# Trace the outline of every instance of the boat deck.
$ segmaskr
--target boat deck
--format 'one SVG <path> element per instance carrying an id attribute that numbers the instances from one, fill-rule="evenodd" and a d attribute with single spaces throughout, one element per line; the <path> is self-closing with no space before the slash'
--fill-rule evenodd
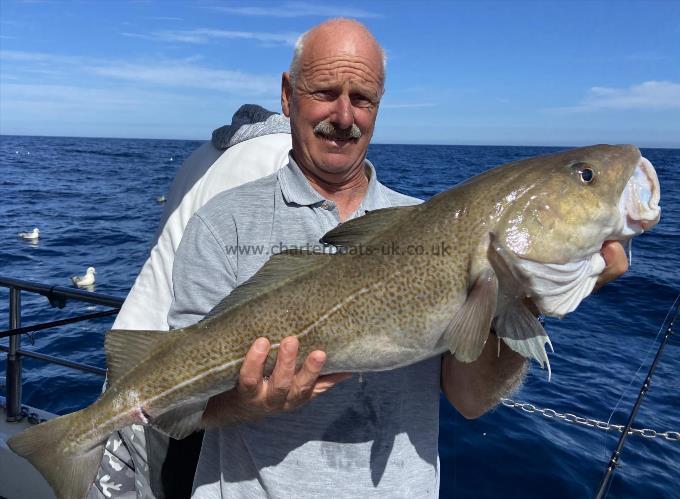
<path id="1" fill-rule="evenodd" d="M 55 496 L 50 487 L 41 475 L 29 462 L 13 453 L 8 447 L 6 441 L 12 436 L 33 425 L 27 419 L 17 422 L 7 422 L 5 416 L 5 398 L 0 396 L 0 498 L 9 499 L 54 499 Z M 28 408 L 30 412 L 34 412 L 39 418 L 50 419 L 57 415 L 37 409 Z"/>

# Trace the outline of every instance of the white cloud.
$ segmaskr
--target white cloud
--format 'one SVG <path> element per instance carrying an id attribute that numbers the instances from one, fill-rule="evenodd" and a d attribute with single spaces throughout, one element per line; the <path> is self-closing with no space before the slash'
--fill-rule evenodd
<path id="1" fill-rule="evenodd" d="M 95 109 L 101 111 L 111 111 L 123 109 L 134 109 L 144 103 L 144 98 L 148 99 L 149 95 L 132 95 L 121 92 L 119 89 L 79 87 L 66 85 L 32 84 L 3 83 L 1 85 L 3 96 L 3 107 L 7 110 L 11 108 L 24 112 L 28 111 L 69 110 L 86 111 L 95 103 Z"/>
<path id="2" fill-rule="evenodd" d="M 270 17 L 290 18 L 299 17 L 325 17 L 370 18 L 379 18 L 383 16 L 377 13 L 349 7 L 345 7 L 324 5 L 320 3 L 294 2 L 287 2 L 282 4 L 275 4 L 268 6 L 220 6 L 215 8 L 221 11 L 233 14 L 245 16 Z"/>
<path id="3" fill-rule="evenodd" d="M 221 70 L 178 62 L 166 61 L 160 64 L 143 64 L 123 63 L 115 62 L 108 64 L 101 64 L 90 66 L 87 70 L 97 75 L 124 80 L 156 85 L 172 87 L 200 88 L 228 92 L 236 92 L 250 95 L 257 94 L 277 93 L 280 83 L 280 77 L 255 75 L 238 71 Z"/>
<path id="4" fill-rule="evenodd" d="M 208 99 L 200 95 L 192 95 L 160 89 L 140 89 L 133 86 L 103 85 L 96 87 L 68 85 L 32 84 L 21 84 L 11 83 L 0 80 L 0 92 L 2 96 L 0 118 L 0 133 L 6 133 L 113 137 L 208 138 L 213 127 L 227 122 L 233 111 L 242 101 L 237 98 L 232 99 L 226 95 Z"/>
<path id="5" fill-rule="evenodd" d="M 652 80 L 633 85 L 627 88 L 593 87 L 589 89 L 586 95 L 578 105 L 552 109 L 558 112 L 585 112 L 601 110 L 630 110 L 634 109 L 643 110 L 663 110 L 680 108 L 680 84 L 667 81 L 656 81 Z"/>
<path id="6" fill-rule="evenodd" d="M 123 36 L 141 38 L 164 42 L 175 42 L 195 44 L 204 44 L 213 42 L 220 39 L 243 39 L 254 40 L 264 44 L 294 46 L 299 34 L 290 32 L 282 33 L 254 32 L 241 31 L 219 30 L 203 28 L 196 28 L 198 29 L 186 30 L 158 31 L 147 34 L 143 34 L 126 32 L 122 33 Z"/>
<path id="7" fill-rule="evenodd" d="M 0 51 L 0 60 L 24 63 L 12 71 L 3 70 L 3 79 L 11 78 L 16 80 L 17 72 L 23 74 L 39 72 L 47 75 L 51 70 L 54 75 L 68 75 L 70 80 L 75 73 L 103 78 L 103 82 L 93 83 L 94 87 L 110 84 L 111 79 L 133 82 L 146 86 L 151 85 L 155 88 L 184 88 L 205 89 L 237 94 L 244 97 L 257 95 L 267 96 L 278 95 L 280 83 L 280 75 L 256 74 L 235 70 L 217 69 L 200 65 L 193 59 L 173 59 L 131 62 L 111 59 L 111 60 L 32 52 Z"/>

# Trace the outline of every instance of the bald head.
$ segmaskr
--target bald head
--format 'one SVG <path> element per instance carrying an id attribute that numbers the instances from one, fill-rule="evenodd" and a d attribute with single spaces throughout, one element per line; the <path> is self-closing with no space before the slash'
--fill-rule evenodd
<path id="1" fill-rule="evenodd" d="M 341 18 L 323 22 L 301 35 L 297 40 L 289 71 L 291 81 L 294 87 L 304 60 L 314 56 L 308 52 L 315 51 L 314 48 L 324 49 L 330 45 L 334 45 L 338 51 L 354 52 L 359 47 L 365 49 L 370 55 L 371 51 L 379 62 L 379 69 L 381 80 L 381 86 L 384 87 L 387 59 L 384 51 L 377 41 L 366 27 L 358 21 Z"/>
<path id="2" fill-rule="evenodd" d="M 353 192 L 358 186 L 364 189 L 368 182 L 364 167 L 364 160 L 373 132 L 384 87 L 384 66 L 382 50 L 376 40 L 365 27 L 356 21 L 337 19 L 320 24 L 302 36 L 298 43 L 290 72 L 283 73 L 281 100 L 283 114 L 290 118 L 293 157 L 307 178 L 326 193 L 347 190 Z"/>

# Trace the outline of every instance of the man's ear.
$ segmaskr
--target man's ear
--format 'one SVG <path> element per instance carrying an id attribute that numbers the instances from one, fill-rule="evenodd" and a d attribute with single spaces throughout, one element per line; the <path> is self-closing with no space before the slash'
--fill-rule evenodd
<path id="1" fill-rule="evenodd" d="M 287 71 L 282 73 L 281 94 L 281 105 L 283 114 L 287 117 L 290 117 L 290 107 L 292 102 L 293 90 L 292 83 L 290 79 L 290 75 Z"/>

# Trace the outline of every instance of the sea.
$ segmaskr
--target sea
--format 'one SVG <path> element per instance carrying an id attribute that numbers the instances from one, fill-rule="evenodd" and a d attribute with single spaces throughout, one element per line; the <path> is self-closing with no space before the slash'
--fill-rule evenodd
<path id="1" fill-rule="evenodd" d="M 476 420 L 465 420 L 442 398 L 439 433 L 442 498 L 578 498 L 593 497 L 620 434 L 568 421 L 582 418 L 624 425 L 660 342 L 660 328 L 680 289 L 680 149 L 641 149 L 656 168 L 661 184 L 662 221 L 649 233 L 635 239 L 632 248 L 632 266 L 626 274 L 583 302 L 578 310 L 561 320 L 548 320 L 546 326 L 556 351 L 550 355 L 552 379 L 533 361 L 522 388 L 510 397 L 524 409 L 500 406 Z M 164 206 L 156 198 L 163 196 L 182 161 L 200 145 L 201 141 L 0 136 L 0 275 L 58 286 L 71 286 L 71 275 L 83 275 L 88 266 L 96 267 L 96 292 L 125 297 L 147 256 Z M 368 156 L 378 168 L 380 179 L 394 189 L 424 199 L 495 165 L 565 149 L 560 147 L 385 145 L 370 145 Z M 627 440 L 607 498 L 680 498 L 680 441 L 630 435 Z M 30 359 L 23 359 L 23 403 L 63 414 L 90 404 L 100 394 L 103 378 Z M 674 335 L 667 344 L 633 427 L 657 432 L 680 431 L 680 334 Z M 65 358 L 104 368 L 103 338 L 113 319 L 104 318 L 23 336 L 22 348 Z M 51 308 L 44 297 L 23 292 L 22 297 L 22 326 L 106 309 L 69 301 L 64 309 Z M 8 327 L 8 291 L 0 287 L 0 331 Z M 16 233 L 40 228 L 39 242 L 23 241 Z M 5 371 L 5 354 L 0 352 L 0 374 Z M 0 394 L 5 395 L 4 376 L 0 376 Z"/>

